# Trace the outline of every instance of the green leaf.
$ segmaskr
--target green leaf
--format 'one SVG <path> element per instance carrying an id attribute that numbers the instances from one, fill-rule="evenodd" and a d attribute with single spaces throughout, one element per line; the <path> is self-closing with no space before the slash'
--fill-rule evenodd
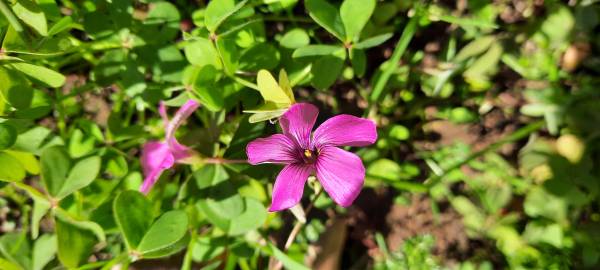
<path id="1" fill-rule="evenodd" d="M 274 257 L 278 259 L 283 265 L 286 269 L 295 270 L 308 270 L 309 268 L 287 256 L 285 253 L 280 250 L 274 245 L 270 243 L 269 242 L 268 246 Z"/>
<path id="2" fill-rule="evenodd" d="M 60 33 L 67 30 L 72 29 L 75 24 L 72 17 L 70 16 L 67 16 L 63 17 L 50 28 L 48 32 L 48 36 L 52 36 Z"/>
<path id="3" fill-rule="evenodd" d="M 209 40 L 200 38 L 190 42 L 184 47 L 184 52 L 187 59 L 190 63 L 194 65 L 199 67 L 203 67 L 207 65 L 211 65 L 217 68 L 221 68 L 221 65 L 218 53 Z"/>
<path id="4" fill-rule="evenodd" d="M 31 269 L 31 259 L 30 261 L 31 249 L 30 242 L 26 238 L 26 234 L 25 230 L 20 232 L 11 232 L 3 233 L 0 237 L 0 256 L 15 264 L 24 269 Z M 11 267 L 13 265 L 8 265 Z"/>
<path id="5" fill-rule="evenodd" d="M 287 110 L 287 108 L 285 109 L 281 109 L 264 111 L 260 112 L 253 112 L 253 115 L 250 116 L 248 120 L 251 123 L 256 123 L 273 119 L 277 118 L 283 115 Z"/>
<path id="6" fill-rule="evenodd" d="M 177 210 L 173 210 L 165 213 L 152 225 L 141 241 L 138 247 L 138 251 L 142 252 L 142 257 L 147 258 L 154 258 L 167 256 L 180 250 L 187 245 L 189 241 L 188 228 L 188 218 L 185 211 Z"/>
<path id="7" fill-rule="evenodd" d="M 576 22 L 574 17 L 570 9 L 564 6 L 556 5 L 558 7 L 553 10 L 548 12 L 549 13 L 541 25 L 540 29 L 551 41 L 556 46 L 566 41 L 570 34 L 571 35 Z"/>
<path id="8" fill-rule="evenodd" d="M 225 237 L 199 236 L 196 240 L 193 247 L 192 253 L 192 257 L 194 261 L 199 262 L 206 262 L 222 254 L 225 249 L 228 245 L 229 240 Z M 214 269 L 213 267 L 208 269 Z"/>
<path id="9" fill-rule="evenodd" d="M 291 89 L 285 88 L 289 91 L 284 91 L 284 90 L 270 73 L 266 70 L 263 69 L 258 72 L 257 77 L 257 85 L 259 89 L 261 95 L 266 102 L 271 102 L 277 104 L 282 104 L 288 106 L 294 102 L 294 98 L 292 92 L 291 94 Z"/>
<path id="10" fill-rule="evenodd" d="M 26 184 L 22 183 L 15 183 L 15 186 L 23 190 L 28 193 L 28 195 L 32 198 L 34 202 L 32 215 L 31 220 L 31 235 L 33 239 L 37 238 L 39 234 L 40 221 L 46 214 L 50 208 L 51 204 L 44 194 L 41 193 L 36 189 Z"/>
<path id="11" fill-rule="evenodd" d="M 235 40 L 229 39 L 219 39 L 216 44 L 217 44 L 217 49 L 223 64 L 225 71 L 228 75 L 234 75 L 237 70 L 239 58 L 240 58 L 240 54 L 237 47 L 236 48 Z"/>
<path id="12" fill-rule="evenodd" d="M 96 243 L 105 241 L 105 237 L 101 227 L 97 224 L 89 221 L 78 221 L 71 217 L 63 210 L 57 209 L 55 217 L 56 231 L 58 243 L 58 257 L 64 266 L 71 268 L 75 268 L 87 261 L 93 250 L 93 248 Z"/>
<path id="13" fill-rule="evenodd" d="M 249 198 L 244 198 L 245 209 L 244 212 L 237 216 L 232 219 L 228 231 L 229 235 L 241 235 L 245 233 L 258 228 L 263 225 L 267 218 L 267 211 L 263 204 L 259 201 L 255 199 Z"/>
<path id="14" fill-rule="evenodd" d="M 42 152 L 40 161 L 41 165 L 41 172 L 42 180 L 49 194 L 56 196 L 58 195 L 67 177 L 71 165 L 71 161 L 65 150 L 60 146 L 55 146 L 46 149 Z"/>
<path id="15" fill-rule="evenodd" d="M 7 270 L 23 270 L 23 268 L 17 264 L 14 263 L 2 258 L 0 258 L 0 269 Z"/>
<path id="16" fill-rule="evenodd" d="M 393 38 L 393 33 L 387 33 L 383 34 L 368 38 L 357 43 L 353 45 L 353 48 L 360 49 L 365 49 L 373 47 L 378 46 L 390 39 L 392 36 Z"/>
<path id="17" fill-rule="evenodd" d="M 192 88 L 197 95 L 203 105 L 207 108 L 212 111 L 218 111 L 222 109 L 224 105 L 224 101 L 223 90 L 215 80 L 219 77 L 218 76 L 219 72 L 212 66 L 206 66 L 201 69 L 196 70 L 194 82 Z"/>
<path id="18" fill-rule="evenodd" d="M 20 71 L 30 78 L 32 81 L 40 83 L 43 85 L 56 88 L 62 86 L 65 82 L 65 77 L 61 74 L 53 70 L 44 67 L 22 62 L 20 63 L 12 63 L 8 65 Z"/>
<path id="19" fill-rule="evenodd" d="M 222 213 L 223 210 L 216 204 L 204 201 L 198 201 L 197 205 L 211 223 L 229 235 L 233 236 L 237 235 L 241 235 L 258 228 L 263 225 L 267 217 L 267 210 L 260 202 L 253 198 L 243 198 L 242 212 L 235 216 L 227 216 Z"/>
<path id="20" fill-rule="evenodd" d="M 180 19 L 179 11 L 175 5 L 167 1 L 155 1 L 151 7 L 151 9 L 148 14 L 148 15 L 144 20 L 144 24 L 155 24 L 174 23 L 178 24 Z"/>
<path id="21" fill-rule="evenodd" d="M 313 75 L 312 84 L 313 86 L 321 90 L 326 89 L 335 83 L 341 72 L 344 64 L 344 59 L 337 56 L 324 56 L 315 62 L 312 67 L 311 71 L 312 77 Z"/>
<path id="22" fill-rule="evenodd" d="M 42 270 L 55 256 L 57 249 L 57 239 L 56 235 L 44 234 L 36 240 L 33 247 L 32 256 L 32 270 Z"/>
<path id="23" fill-rule="evenodd" d="M 93 156 L 84 159 L 78 162 L 74 165 L 56 197 L 61 199 L 80 189 L 89 185 L 97 176 L 100 170 L 101 162 L 101 158 L 97 156 Z"/>
<path id="24" fill-rule="evenodd" d="M 353 69 L 355 74 L 359 77 L 363 77 L 366 71 L 366 61 L 367 63 L 366 55 L 364 51 L 365 50 L 355 49 L 351 49 L 351 51 L 350 56 Z"/>
<path id="25" fill-rule="evenodd" d="M 43 36 L 47 36 L 48 32 L 47 26 L 46 17 L 42 10 L 38 6 L 35 2 L 28 0 L 18 0 L 12 8 L 16 16 L 24 22 L 31 27 L 39 34 Z"/>
<path id="26" fill-rule="evenodd" d="M 6 18 L 4 17 L 6 16 L 0 16 L 0 27 L 4 27 L 4 26 L 8 25 L 8 22 Z"/>
<path id="27" fill-rule="evenodd" d="M 22 110 L 28 109 L 31 105 L 34 93 L 34 89 L 29 85 L 27 83 L 23 83 L 10 88 L 6 93 L 7 99 L 10 104 L 17 109 Z"/>
<path id="28" fill-rule="evenodd" d="M 206 10 L 204 14 L 205 24 L 206 28 L 212 33 L 216 31 L 220 24 L 224 22 L 228 17 L 232 15 L 246 4 L 247 0 L 242 1 L 236 5 L 234 0 L 213 0 L 208 3 Z"/>
<path id="29" fill-rule="evenodd" d="M 524 206 L 525 213 L 529 216 L 534 217 L 545 217 L 555 221 L 561 222 L 566 220 L 567 214 L 567 206 L 566 201 L 562 198 L 554 195 L 548 192 L 542 187 L 537 187 L 529 191 L 525 199 Z"/>
<path id="30" fill-rule="evenodd" d="M 463 221 L 468 228 L 479 228 L 485 221 L 485 216 L 483 212 L 472 203 L 472 201 L 463 196 L 457 196 L 450 201 L 454 209 L 460 213 L 463 217 Z"/>
<path id="31" fill-rule="evenodd" d="M 151 226 L 153 220 L 152 209 L 152 205 L 139 191 L 129 190 L 120 193 L 113 202 L 113 214 L 116 222 L 121 232 L 129 250 L 136 249 L 146 233 Z"/>
<path id="32" fill-rule="evenodd" d="M 263 135 L 265 125 L 264 123 L 256 124 L 251 124 L 245 121 L 245 117 L 241 119 L 229 146 L 225 152 L 223 156 L 229 159 L 246 159 L 246 145 L 251 141 Z"/>
<path id="33" fill-rule="evenodd" d="M 251 71 L 257 71 L 261 69 L 272 69 L 277 67 L 279 63 L 280 57 L 279 51 L 276 47 L 269 43 L 259 43 L 244 52 L 241 57 L 240 62 L 240 69 Z"/>
<path id="34" fill-rule="evenodd" d="M 18 135 L 16 130 L 12 125 L 5 123 L 0 123 L 0 150 L 8 149 L 8 148 L 12 147 L 15 143 Z"/>
<path id="35" fill-rule="evenodd" d="M 69 140 L 68 148 L 70 156 L 76 158 L 84 156 L 93 151 L 95 147 L 95 138 L 91 136 L 87 136 L 79 129 L 75 129 L 71 134 Z"/>
<path id="36" fill-rule="evenodd" d="M 360 33 L 371 16 L 372 15 L 376 5 L 376 0 L 344 0 L 340 8 L 340 15 L 345 29 L 346 37 L 346 42 L 350 42 L 360 35 Z"/>
<path id="37" fill-rule="evenodd" d="M 398 163 L 388 159 L 378 159 L 370 164 L 367 168 L 366 174 L 370 177 L 374 177 L 378 178 L 392 182 L 396 181 L 409 180 L 413 177 L 417 176 L 419 172 L 418 168 L 411 164 L 398 164 Z"/>
<path id="38" fill-rule="evenodd" d="M 20 133 L 14 146 L 13 145 L 13 149 L 32 153 L 37 155 L 41 155 L 44 150 L 50 147 L 63 144 L 61 138 L 54 136 L 50 130 L 42 126 L 36 126 L 22 133 Z"/>
<path id="39" fill-rule="evenodd" d="M 5 97 L 7 102 L 12 106 L 20 110 L 29 108 L 31 104 L 33 96 L 33 89 L 30 85 L 25 76 L 20 72 L 11 68 L 6 68 L 0 67 L 0 90 Z"/>
<path id="40" fill-rule="evenodd" d="M 332 5 L 324 0 L 305 0 L 305 6 L 309 12 L 309 16 L 330 33 L 336 37 L 341 41 L 344 41 L 345 36 L 344 27 L 343 23 L 337 8 Z"/>
<path id="41" fill-rule="evenodd" d="M 453 61 L 457 63 L 464 61 L 470 58 L 481 54 L 488 50 L 488 49 L 496 40 L 496 36 L 483 36 L 485 37 L 480 37 L 474 40 L 461 49 L 455 57 L 454 57 Z"/>
<path id="42" fill-rule="evenodd" d="M 497 43 L 491 45 L 488 51 L 475 60 L 463 74 L 467 78 L 480 78 L 488 76 L 493 74 L 498 68 L 498 64 L 502 55 L 503 51 L 503 47 Z"/>
<path id="43" fill-rule="evenodd" d="M 308 35 L 304 29 L 299 28 L 295 28 L 285 33 L 287 34 L 285 34 L 279 41 L 280 45 L 285 48 L 291 49 L 295 49 L 303 47 L 308 45 L 310 41 L 310 39 Z"/>
<path id="44" fill-rule="evenodd" d="M 542 222 L 537 221 L 533 221 L 528 223 L 523 234 L 523 238 L 532 243 L 546 243 L 552 245 L 557 248 L 562 248 L 564 240 L 563 231 L 560 225 L 556 223 L 550 224 L 545 224 Z"/>
<path id="45" fill-rule="evenodd" d="M 243 200 L 235 188 L 229 180 L 229 176 L 223 167 L 224 166 L 209 164 L 203 167 L 194 174 L 197 184 L 200 189 L 208 189 L 208 196 L 203 200 L 206 205 L 217 212 L 220 217 L 228 219 L 238 216 L 243 212 L 244 208 Z"/>
<path id="46" fill-rule="evenodd" d="M 343 47 L 339 46 L 327 45 L 307 45 L 309 46 L 302 47 L 297 49 L 293 52 L 292 57 L 295 58 L 313 56 L 325 56 L 332 55 L 339 52 L 344 50 Z"/>
<path id="47" fill-rule="evenodd" d="M 4 152 L 0 152 L 0 181 L 4 181 L 13 182 L 20 181 L 25 178 L 26 174 L 25 168 L 23 166 L 16 158 L 9 154 Z"/>

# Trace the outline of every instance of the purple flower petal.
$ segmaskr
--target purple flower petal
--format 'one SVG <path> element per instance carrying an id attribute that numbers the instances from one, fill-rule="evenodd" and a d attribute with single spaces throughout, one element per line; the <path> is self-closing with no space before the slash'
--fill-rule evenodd
<path id="1" fill-rule="evenodd" d="M 304 164 L 291 164 L 284 167 L 277 177 L 273 190 L 272 199 L 272 203 L 269 209 L 270 212 L 278 211 L 290 208 L 297 204 L 301 200 L 305 183 L 310 175 L 314 170 L 312 166 L 308 166 Z"/>
<path id="2" fill-rule="evenodd" d="M 317 148 L 324 146 L 364 146 L 372 144 L 377 140 L 377 135 L 376 126 L 374 122 L 370 120 L 350 115 L 338 115 L 327 120 L 317 128 L 313 135 L 313 146 Z"/>
<path id="3" fill-rule="evenodd" d="M 280 123 L 284 134 L 293 137 L 298 143 L 302 149 L 309 149 L 310 143 L 310 135 L 319 112 L 317 107 L 311 104 L 305 103 L 297 103 L 290 107 L 286 113 L 280 118 Z"/>
<path id="4" fill-rule="evenodd" d="M 261 163 L 271 163 L 290 164 L 302 160 L 298 155 L 299 149 L 295 142 L 290 138 L 282 134 L 276 134 L 269 137 L 256 139 L 248 144 L 246 148 L 249 163 L 255 165 Z"/>
<path id="5" fill-rule="evenodd" d="M 145 177 L 144 182 L 140 190 L 142 193 L 147 193 L 157 180 L 162 172 L 167 169 L 172 167 L 175 161 L 174 157 L 170 150 L 169 146 L 165 143 L 154 141 L 146 143 L 143 147 L 141 161 Z"/>
<path id="6" fill-rule="evenodd" d="M 169 122 L 166 127 L 166 134 L 165 136 L 168 143 L 172 137 L 173 138 L 176 130 L 200 105 L 199 103 L 194 100 L 189 100 L 178 110 L 173 118 Z M 159 110 L 160 113 L 160 107 Z"/>
<path id="7" fill-rule="evenodd" d="M 364 183 L 365 173 L 365 169 L 360 158 L 356 155 L 336 147 L 327 146 L 321 148 L 316 164 L 316 175 L 325 190 L 336 203 L 344 207 L 350 206 L 359 194 Z"/>
<path id="8" fill-rule="evenodd" d="M 176 162 L 179 160 L 184 159 L 191 156 L 191 151 L 188 147 L 181 144 L 173 137 L 174 138 L 170 138 L 169 142 L 168 142 L 170 149 L 171 152 L 174 157 Z"/>

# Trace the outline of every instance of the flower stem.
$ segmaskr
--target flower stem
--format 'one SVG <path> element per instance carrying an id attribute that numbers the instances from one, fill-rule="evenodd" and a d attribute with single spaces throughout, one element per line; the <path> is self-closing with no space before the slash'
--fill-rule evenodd
<path id="1" fill-rule="evenodd" d="M 290 247 L 299 233 L 304 223 L 300 222 L 301 221 L 296 221 L 296 223 L 294 226 L 287 239 L 284 247 L 283 252 L 286 252 Z M 319 196 L 323 193 L 323 189 L 321 188 L 316 194 L 311 201 L 304 211 L 305 211 L 305 215 L 308 216 L 308 215 L 313 208 L 315 203 Z M 270 269 L 275 270 L 279 270 L 281 269 L 283 265 L 281 261 L 279 261 Z"/>

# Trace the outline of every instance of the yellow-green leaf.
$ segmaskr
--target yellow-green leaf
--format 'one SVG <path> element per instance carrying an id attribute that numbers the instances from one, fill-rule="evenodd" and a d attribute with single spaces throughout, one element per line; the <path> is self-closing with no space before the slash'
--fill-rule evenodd
<path id="1" fill-rule="evenodd" d="M 295 101 L 294 96 L 287 74 L 284 69 L 281 69 L 279 75 L 279 85 L 280 87 L 290 99 L 292 102 L 293 104 Z"/>
<path id="2" fill-rule="evenodd" d="M 263 97 L 266 102 L 272 102 L 278 104 L 291 104 L 293 101 L 279 85 L 273 76 L 266 70 L 259 70 L 257 77 L 257 84 L 262 97 Z"/>

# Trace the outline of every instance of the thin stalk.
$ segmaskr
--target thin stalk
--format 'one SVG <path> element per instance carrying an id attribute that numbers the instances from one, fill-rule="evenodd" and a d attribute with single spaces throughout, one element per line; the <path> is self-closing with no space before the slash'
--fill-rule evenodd
<path id="1" fill-rule="evenodd" d="M 185 254 L 182 265 L 181 270 L 190 270 L 192 265 L 192 255 L 194 247 L 196 242 L 197 234 L 196 230 L 191 230 L 191 234 L 190 241 Z"/>
<path id="2" fill-rule="evenodd" d="M 263 16 L 263 20 L 267 21 L 284 22 L 296 22 L 307 23 L 311 23 L 315 22 L 310 18 L 308 17 L 293 17 L 273 16 Z"/>
<path id="3" fill-rule="evenodd" d="M 201 162 L 208 164 L 236 164 L 247 163 L 247 160 L 238 159 L 234 159 L 230 160 L 221 158 L 205 158 L 201 160 L 203 161 Z"/>
<path id="4" fill-rule="evenodd" d="M 223 38 L 231 34 L 235 33 L 240 30 L 249 25 L 255 23 L 262 21 L 262 19 L 254 19 L 241 24 L 226 31 L 217 35 L 219 38 Z"/>
<path id="5" fill-rule="evenodd" d="M 284 247 L 283 252 L 286 252 L 290 247 L 299 233 L 304 223 L 300 222 L 301 221 L 296 221 L 296 223 L 289 235 L 287 239 Z M 308 215 L 313 208 L 316 201 L 323 192 L 323 191 L 322 187 L 313 198 L 310 203 L 304 211 L 306 216 L 308 216 Z M 279 261 L 273 266 L 272 270 L 279 270 L 281 269 L 283 265 L 281 261 Z"/>
<path id="6" fill-rule="evenodd" d="M 239 77 L 235 76 L 231 76 L 231 78 L 235 80 L 237 82 L 247 87 L 251 88 L 255 90 L 260 91 L 257 85 L 253 83 Z"/>
<path id="7" fill-rule="evenodd" d="M 406 51 L 407 47 L 416 31 L 420 17 L 420 12 L 421 11 L 417 10 L 404 29 L 401 36 L 391 57 L 386 68 L 376 82 L 371 95 L 371 102 L 377 102 L 381 98 L 385 87 L 392 74 L 395 72 L 398 67 L 398 63 L 401 57 L 404 53 Z"/>
<path id="8" fill-rule="evenodd" d="M 230 79 L 231 78 L 235 81 L 247 87 L 251 88 L 255 90 L 260 91 L 257 85 L 253 83 L 241 78 L 234 75 L 229 75 Z M 210 41 L 213 46 L 218 53 L 219 58 L 224 68 L 226 65 L 226 63 L 219 48 L 216 43 L 216 40 L 211 38 Z"/>

